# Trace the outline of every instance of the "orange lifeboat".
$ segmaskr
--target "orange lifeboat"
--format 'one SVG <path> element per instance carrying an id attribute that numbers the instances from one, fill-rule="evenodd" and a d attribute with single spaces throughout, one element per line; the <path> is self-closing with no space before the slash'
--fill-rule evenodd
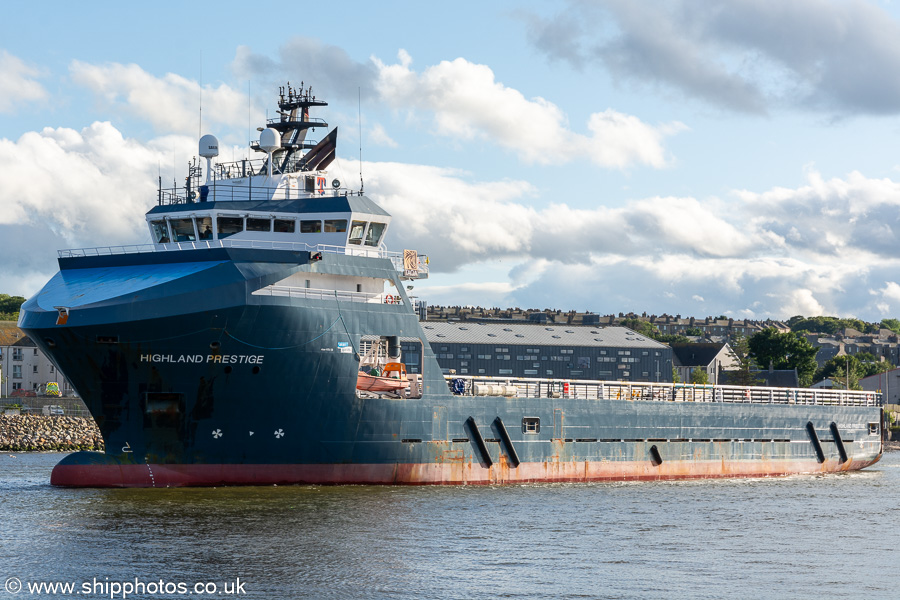
<path id="1" fill-rule="evenodd" d="M 380 376 L 374 375 L 360 371 L 358 375 L 357 389 L 365 391 L 376 392 L 396 392 L 409 387 L 405 366 L 403 363 L 387 363 Z"/>

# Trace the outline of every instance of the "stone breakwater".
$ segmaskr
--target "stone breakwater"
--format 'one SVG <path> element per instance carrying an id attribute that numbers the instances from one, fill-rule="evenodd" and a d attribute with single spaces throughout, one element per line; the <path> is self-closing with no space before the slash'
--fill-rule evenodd
<path id="1" fill-rule="evenodd" d="M 1 415 L 0 420 L 0 451 L 12 452 L 45 451 L 104 450 L 103 441 L 98 427 L 93 419 L 65 416 L 18 415 Z"/>

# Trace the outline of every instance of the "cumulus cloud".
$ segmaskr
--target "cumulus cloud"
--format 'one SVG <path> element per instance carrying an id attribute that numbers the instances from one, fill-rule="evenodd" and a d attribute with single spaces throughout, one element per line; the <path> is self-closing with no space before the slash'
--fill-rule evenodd
<path id="1" fill-rule="evenodd" d="M 513 151 L 525 162 L 543 164 L 562 164 L 585 156 L 599 166 L 622 169 L 639 163 L 659 168 L 668 164 L 662 142 L 664 138 L 686 128 L 682 123 L 674 123 L 651 126 L 632 116 L 610 109 L 590 115 L 587 125 L 590 135 L 576 132 L 569 128 L 566 115 L 558 106 L 541 97 L 527 98 L 520 92 L 497 81 L 489 66 L 472 63 L 462 58 L 427 67 L 420 74 L 411 68 L 412 58 L 401 50 L 397 64 L 386 64 L 378 59 L 373 59 L 378 69 L 377 89 L 381 98 L 397 109 L 408 111 L 423 110 L 433 114 L 434 131 L 440 135 L 454 138 L 487 140 Z"/>
<path id="2" fill-rule="evenodd" d="M 739 190 L 725 198 L 706 200 L 664 197 L 635 200 L 621 207 L 573 208 L 559 203 L 539 210 L 529 205 L 534 189 L 525 182 L 472 182 L 465 173 L 431 167 L 391 164 L 367 165 L 366 170 L 379 175 L 367 182 L 367 191 L 395 216 L 389 243 L 417 249 L 432 256 L 432 272 L 438 274 L 483 264 L 495 270 L 499 262 L 507 265 L 502 296 L 518 306 L 586 306 L 616 312 L 624 307 L 659 312 L 700 302 L 716 311 L 740 316 L 785 318 L 797 314 L 843 314 L 878 318 L 892 310 L 900 312 L 900 286 L 892 282 L 900 265 L 900 245 L 878 226 L 897 213 L 898 184 L 853 173 L 827 181 L 810 169 L 805 186 L 756 192 Z M 453 303 L 484 303 L 497 297 L 495 292 L 475 301 L 472 288 L 460 288 Z M 441 284 L 439 297 L 452 298 L 451 286 Z"/>
<path id="3" fill-rule="evenodd" d="M 101 246 L 147 241 L 143 215 L 155 202 L 157 170 L 161 162 L 171 163 L 172 148 L 177 148 L 184 157 L 193 150 L 194 142 L 188 138 L 168 138 L 145 143 L 126 138 L 108 122 L 97 122 L 79 131 L 66 128 L 47 128 L 39 132 L 28 132 L 16 141 L 0 139 L 0 177 L 4 182 L 4 210 L 0 215 L 0 226 L 43 228 L 57 248 L 62 240 L 70 246 Z M 41 245 L 42 240 L 35 238 L 32 244 Z"/>
<path id="4" fill-rule="evenodd" d="M 70 74 L 74 82 L 90 90 L 98 100 L 108 108 L 117 109 L 147 121 L 159 132 L 196 135 L 200 122 L 200 107 L 203 103 L 203 127 L 223 124 L 227 126 L 246 122 L 248 117 L 248 99 L 245 92 L 234 89 L 224 84 L 202 86 L 195 81 L 173 73 L 158 77 L 133 64 L 110 63 L 101 65 L 91 64 L 75 60 L 70 65 Z M 252 122 L 262 122 L 262 114 L 257 110 Z"/>
<path id="5" fill-rule="evenodd" d="M 863 1 L 799 0 L 788 2 L 760 2 L 756 0 L 716 0 L 701 3 L 679 0 L 651 4 L 617 0 L 570 0 L 558 14 L 550 17 L 524 16 L 530 41 L 551 59 L 566 61 L 579 68 L 599 64 L 618 80 L 665 86 L 731 110 L 763 114 L 774 105 L 811 106 L 837 113 L 895 114 L 900 108 L 900 86 L 893 75 L 900 67 L 900 24 L 881 8 Z"/>
<path id="6" fill-rule="evenodd" d="M 4 50 L 0 50 L 0 113 L 13 113 L 18 106 L 28 102 L 43 101 L 47 96 L 47 92 L 38 81 L 42 73 L 39 69 L 28 65 L 19 58 Z"/>
<path id="7" fill-rule="evenodd" d="M 368 139 L 377 145 L 394 148 L 398 147 L 397 141 L 393 140 L 382 125 L 376 123 L 368 130 Z"/>
<path id="8" fill-rule="evenodd" d="M 231 66 L 232 70 L 240 80 L 252 79 L 272 89 L 285 83 L 286 76 L 295 87 L 302 82 L 314 83 L 317 88 L 327 92 L 329 98 L 355 101 L 359 98 L 366 99 L 374 95 L 377 76 L 376 67 L 368 60 L 360 62 L 352 58 L 343 48 L 325 43 L 318 39 L 299 36 L 291 38 L 279 48 L 277 60 L 255 52 L 249 46 L 239 46 Z"/>
<path id="9" fill-rule="evenodd" d="M 363 63 L 353 60 L 344 50 L 311 38 L 295 37 L 279 49 L 279 61 L 256 53 L 247 47 L 240 47 L 232 66 L 238 76 L 271 78 L 293 74 L 296 80 L 314 81 L 332 97 L 355 102 L 358 97 L 372 98 L 403 114 L 419 116 L 422 121 L 430 124 L 433 133 L 448 138 L 489 142 L 510 150 L 525 162 L 548 165 L 561 164 L 585 158 L 604 168 L 626 169 L 639 164 L 661 169 L 672 161 L 664 147 L 665 139 L 688 128 L 682 123 L 647 124 L 636 117 L 609 108 L 593 113 L 580 130 L 569 125 L 567 115 L 553 102 L 541 97 L 527 98 L 519 91 L 500 82 L 490 67 L 459 58 L 414 70 L 412 57 L 404 50 L 399 50 L 397 63 L 388 63 L 375 56 Z M 381 135 L 385 131 L 375 129 L 375 140 L 391 140 Z"/>

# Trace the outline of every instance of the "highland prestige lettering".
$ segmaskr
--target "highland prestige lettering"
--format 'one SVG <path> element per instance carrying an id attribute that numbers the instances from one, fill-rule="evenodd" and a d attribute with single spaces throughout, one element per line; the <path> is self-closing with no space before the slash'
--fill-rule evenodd
<path id="1" fill-rule="evenodd" d="M 208 363 L 231 364 L 252 364 L 259 365 L 263 363 L 264 355 L 233 355 L 221 354 L 207 355 L 197 354 L 193 355 L 155 354 L 143 354 L 139 356 L 141 362 L 158 363 Z"/>

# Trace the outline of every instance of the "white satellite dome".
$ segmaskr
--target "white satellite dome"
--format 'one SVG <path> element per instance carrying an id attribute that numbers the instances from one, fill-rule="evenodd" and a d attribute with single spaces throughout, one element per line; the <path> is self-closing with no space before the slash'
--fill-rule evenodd
<path id="1" fill-rule="evenodd" d="M 281 136 L 279 132 L 271 128 L 265 128 L 260 134 L 259 148 L 268 153 L 273 152 L 281 147 Z"/>
<path id="2" fill-rule="evenodd" d="M 210 158 L 217 157 L 219 153 L 218 148 L 218 140 L 214 135 L 208 134 L 201 137 L 199 143 L 199 156 L 209 159 Z"/>

